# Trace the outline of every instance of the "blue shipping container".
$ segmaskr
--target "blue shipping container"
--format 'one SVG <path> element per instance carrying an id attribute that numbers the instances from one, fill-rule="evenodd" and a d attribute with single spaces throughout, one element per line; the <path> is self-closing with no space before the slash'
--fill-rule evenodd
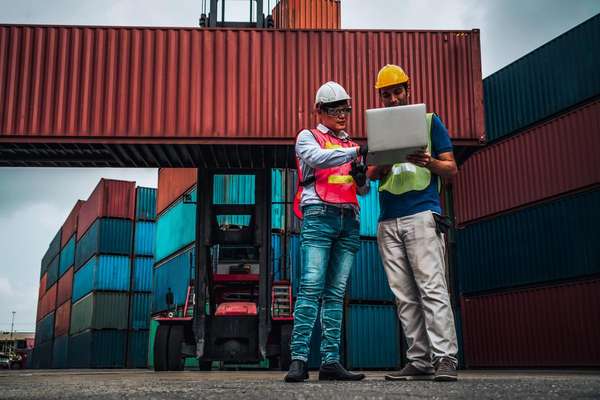
<path id="1" fill-rule="evenodd" d="M 287 253 L 287 266 L 289 269 L 289 273 L 291 281 L 292 287 L 292 294 L 294 297 L 297 296 L 299 289 L 301 273 L 301 260 L 300 243 L 300 239 L 299 235 L 294 234 L 289 236 L 288 242 Z"/>
<path id="2" fill-rule="evenodd" d="M 75 257 L 75 236 L 74 234 L 67 243 L 60 253 L 59 268 L 59 277 L 63 275 L 74 263 Z"/>
<path id="3" fill-rule="evenodd" d="M 131 331 L 128 333 L 129 337 L 128 342 L 128 368 L 146 368 L 148 364 L 149 330 L 139 330 L 137 331 Z"/>
<path id="4" fill-rule="evenodd" d="M 351 369 L 391 369 L 400 367 L 401 361 L 401 337 L 395 305 L 380 305 L 350 304 L 346 310 L 346 353 L 347 367 Z"/>
<path id="5" fill-rule="evenodd" d="M 86 263 L 93 255 L 100 254 L 125 255 L 131 254 L 132 226 L 132 221 L 123 219 L 115 219 L 105 218 L 96 220 L 84 235 L 77 243 L 76 249 L 75 264 L 76 270 Z"/>
<path id="6" fill-rule="evenodd" d="M 134 264 L 134 278 L 132 290 L 138 292 L 152 292 L 153 276 L 153 269 L 154 259 L 151 257 L 135 257 Z"/>
<path id="7" fill-rule="evenodd" d="M 126 336 L 128 331 L 122 330 L 87 330 L 70 337 L 69 350 L 69 368 L 124 368 L 125 364 Z"/>
<path id="8" fill-rule="evenodd" d="M 157 190 L 153 188 L 141 187 L 136 188 L 136 220 L 148 220 L 152 221 L 156 219 L 156 206 Z"/>
<path id="9" fill-rule="evenodd" d="M 149 323 L 151 315 L 152 299 L 152 293 L 134 293 L 131 297 L 130 320 L 130 329 L 137 330 L 149 329 Z"/>
<path id="10" fill-rule="evenodd" d="M 379 181 L 371 181 L 369 193 L 363 196 L 358 195 L 358 200 L 360 208 L 360 229 L 359 231 L 361 236 L 368 236 L 375 237 L 377 234 L 377 225 L 380 212 L 378 188 L 379 188 Z"/>
<path id="11" fill-rule="evenodd" d="M 461 293 L 467 294 L 570 279 L 600 274 L 600 249 L 597 230 L 600 225 L 600 191 L 599 189 L 562 198 L 474 224 L 456 231 L 457 253 L 457 266 Z"/>
<path id="12" fill-rule="evenodd" d="M 283 271 L 284 267 L 283 265 L 284 260 L 282 256 L 282 242 L 285 238 L 280 235 L 276 234 L 272 234 L 271 247 L 272 245 L 272 250 L 271 258 L 272 262 L 273 280 L 278 281 L 284 279 L 286 279 L 283 274 L 285 272 Z"/>
<path id="13" fill-rule="evenodd" d="M 36 346 L 39 344 L 45 343 L 52 340 L 54 332 L 55 317 L 55 313 L 51 312 L 37 323 L 36 329 L 35 340 Z"/>
<path id="14" fill-rule="evenodd" d="M 48 369 L 52 367 L 53 345 L 53 341 L 51 340 L 42 344 L 36 345 L 33 350 L 32 357 L 32 368 L 37 369 Z"/>
<path id="15" fill-rule="evenodd" d="M 68 350 L 69 338 L 68 334 L 63 336 L 57 337 L 54 340 L 53 349 L 52 364 L 52 368 L 61 369 L 68 368 Z"/>
<path id="16" fill-rule="evenodd" d="M 129 291 L 130 281 L 130 258 L 126 256 L 101 255 L 95 256 L 86 263 L 80 270 L 75 273 L 73 285 L 72 301 L 75 302 L 93 290 Z"/>
<path id="17" fill-rule="evenodd" d="M 158 218 L 156 226 L 155 262 L 159 262 L 183 248 L 193 243 L 195 239 L 195 231 L 196 209 L 194 204 L 183 203 L 183 200 L 179 200 Z M 191 190 L 191 201 L 196 202 L 196 189 Z"/>
<path id="18" fill-rule="evenodd" d="M 195 261 L 194 248 L 190 247 L 182 252 L 159 265 L 154 269 L 153 300 L 152 312 L 155 313 L 167 310 L 166 295 L 170 288 L 174 296 L 174 303 L 180 306 L 185 304 L 188 287 L 193 276 L 193 266 Z"/>
<path id="19" fill-rule="evenodd" d="M 135 227 L 134 252 L 135 256 L 154 256 L 155 234 L 155 223 L 150 221 L 143 221 L 141 222 L 136 222 Z"/>
<path id="20" fill-rule="evenodd" d="M 363 300 L 394 301 L 394 296 L 389 287 L 387 276 L 383 267 L 376 240 L 361 240 L 360 249 L 356 256 L 356 262 L 351 272 L 348 290 L 348 294 L 351 300 Z"/>
<path id="21" fill-rule="evenodd" d="M 50 263 L 47 270 L 47 282 L 46 289 L 48 289 L 57 282 L 58 278 L 59 270 L 59 265 L 60 255 L 58 254 Z"/>

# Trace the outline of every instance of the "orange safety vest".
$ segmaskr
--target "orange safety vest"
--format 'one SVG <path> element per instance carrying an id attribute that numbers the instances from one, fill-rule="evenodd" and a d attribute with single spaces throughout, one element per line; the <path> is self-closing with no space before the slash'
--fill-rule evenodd
<path id="1" fill-rule="evenodd" d="M 296 195 L 294 199 L 294 211 L 297 217 L 302 219 L 303 215 L 300 205 L 303 187 L 313 182 L 315 185 L 315 191 L 318 196 L 323 202 L 333 204 L 351 204 L 358 207 L 356 184 L 350 174 L 351 166 L 350 162 L 335 167 L 322 169 L 315 168 L 314 177 L 308 178 L 305 182 L 301 182 L 303 175 L 298 156 L 296 156 L 296 162 L 298 173 L 298 182 Z M 333 149 L 343 147 L 358 147 L 358 145 L 350 140 L 343 140 L 329 134 L 324 133 L 317 129 L 310 130 L 320 147 L 324 149 Z"/>

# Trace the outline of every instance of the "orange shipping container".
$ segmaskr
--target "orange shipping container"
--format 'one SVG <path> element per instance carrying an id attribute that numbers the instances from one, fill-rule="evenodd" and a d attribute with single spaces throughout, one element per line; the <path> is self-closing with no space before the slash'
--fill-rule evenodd
<path id="1" fill-rule="evenodd" d="M 73 267 L 70 267 L 65 274 L 58 280 L 57 299 L 56 304 L 60 306 L 62 304 L 66 301 L 71 299 L 72 294 L 73 274 Z"/>
<path id="2" fill-rule="evenodd" d="M 272 13 L 276 27 L 286 29 L 340 29 L 341 25 L 340 0 L 281 0 L 274 8 Z"/>
<path id="3" fill-rule="evenodd" d="M 48 275 L 47 272 L 43 274 L 41 279 L 40 282 L 38 297 L 38 300 L 42 300 L 41 299 L 46 292 L 47 282 Z"/>
<path id="4" fill-rule="evenodd" d="M 196 168 L 163 168 L 159 170 L 157 198 L 157 216 L 163 211 L 196 183 Z"/>
<path id="5" fill-rule="evenodd" d="M 62 336 L 68 334 L 69 330 L 70 319 L 71 309 L 71 302 L 67 300 L 64 304 L 57 308 L 55 315 L 55 328 L 54 333 L 55 337 Z"/>
<path id="6" fill-rule="evenodd" d="M 49 288 L 40 300 L 38 307 L 38 311 L 37 320 L 39 321 L 44 317 L 51 312 L 55 310 L 56 306 L 57 284 L 54 284 Z"/>
<path id="7" fill-rule="evenodd" d="M 84 203 L 84 200 L 78 200 L 66 219 L 63 225 L 61 232 L 61 248 L 65 246 L 71 237 L 77 230 L 77 226 L 78 214 L 81 207 Z"/>

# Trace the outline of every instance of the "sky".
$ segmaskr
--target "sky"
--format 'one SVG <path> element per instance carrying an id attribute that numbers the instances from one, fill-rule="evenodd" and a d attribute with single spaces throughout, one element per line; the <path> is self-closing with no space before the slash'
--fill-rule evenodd
<path id="1" fill-rule="evenodd" d="M 120 169 L 0 168 L 0 331 L 10 330 L 11 311 L 16 311 L 15 330 L 34 331 L 40 262 L 49 244 L 77 199 L 87 199 L 101 177 L 136 181 L 139 186 L 157 187 L 157 169 Z M 491 74 L 550 40 L 600 12 L 600 0 L 367 0 L 342 0 L 342 29 L 480 29 L 483 78 Z M 84 25 L 108 25 L 196 27 L 202 10 L 203 0 L 134 0 L 129 1 L 107 0 L 0 0 L 0 23 Z M 247 3 L 237 0 L 226 11 L 227 20 L 241 20 L 249 15 Z M 264 0 L 266 11 L 269 0 Z"/>

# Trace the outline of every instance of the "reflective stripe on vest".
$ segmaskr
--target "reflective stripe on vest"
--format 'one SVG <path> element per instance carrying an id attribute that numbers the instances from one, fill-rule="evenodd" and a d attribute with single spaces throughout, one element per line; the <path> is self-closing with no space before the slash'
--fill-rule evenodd
<path id="1" fill-rule="evenodd" d="M 393 165 L 391 170 L 386 177 L 382 179 L 379 191 L 387 191 L 395 195 L 400 195 L 410 191 L 421 191 L 426 189 L 431 183 L 431 171 L 425 167 L 421 167 L 411 163 L 398 163 Z M 431 138 L 431 128 L 433 113 L 426 113 L 426 119 L 429 137 L 427 150 L 430 154 L 432 147 Z M 438 193 L 440 189 L 440 181 L 438 178 Z"/>

